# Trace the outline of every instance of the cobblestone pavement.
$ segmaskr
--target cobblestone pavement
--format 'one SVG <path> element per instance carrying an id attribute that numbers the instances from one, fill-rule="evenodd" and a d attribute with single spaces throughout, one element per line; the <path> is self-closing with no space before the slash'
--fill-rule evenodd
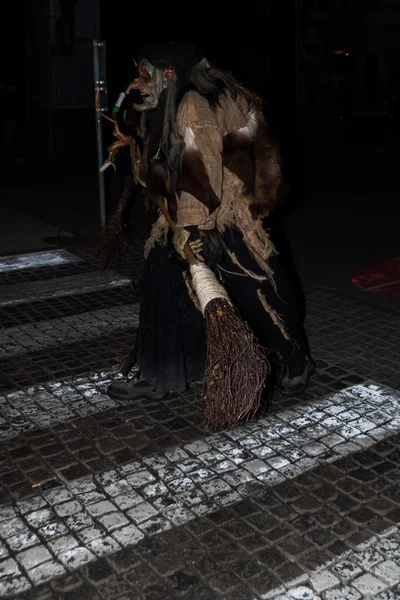
<path id="1" fill-rule="evenodd" d="M 105 279 L 87 250 L 57 253 L 53 251 L 0 260 L 0 319 L 0 597 L 51 599 L 231 599 L 323 600 L 400 599 L 400 382 L 398 372 L 398 336 L 400 316 L 320 288 L 307 289 L 308 331 L 317 369 L 306 394 L 300 400 L 274 396 L 269 407 L 263 407 L 257 419 L 222 431 L 209 431 L 202 422 L 201 383 L 184 394 L 172 395 L 162 402 L 140 401 L 131 405 L 110 400 L 104 391 L 134 343 L 139 299 L 134 296 L 126 274 L 109 273 Z M 141 261 L 134 255 L 130 271 L 136 276 Z"/>

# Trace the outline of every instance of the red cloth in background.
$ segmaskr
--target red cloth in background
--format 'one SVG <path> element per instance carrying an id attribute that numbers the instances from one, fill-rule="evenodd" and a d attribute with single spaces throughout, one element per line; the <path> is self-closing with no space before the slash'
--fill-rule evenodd
<path id="1" fill-rule="evenodd" d="M 362 269 L 352 276 L 351 279 L 355 286 L 364 291 L 369 291 L 377 293 L 396 294 L 400 294 L 400 257 L 396 257 L 389 260 Z"/>

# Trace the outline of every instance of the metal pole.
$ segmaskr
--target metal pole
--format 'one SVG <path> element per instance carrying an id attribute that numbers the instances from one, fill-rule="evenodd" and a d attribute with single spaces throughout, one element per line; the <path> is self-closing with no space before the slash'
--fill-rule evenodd
<path id="1" fill-rule="evenodd" d="M 301 52 L 300 43 L 301 45 L 300 36 L 300 0 L 294 0 L 295 29 L 295 95 L 295 116 L 296 124 L 295 122 L 296 129 L 298 126 L 298 118 L 300 110 L 300 50 Z"/>
<path id="2" fill-rule="evenodd" d="M 104 161 L 103 156 L 103 145 L 102 122 L 101 116 L 96 110 L 96 130 L 97 152 L 98 179 L 99 191 L 100 219 L 101 226 L 104 226 L 106 222 L 106 199 L 105 190 L 104 173 L 101 169 Z M 104 44 L 95 40 L 93 41 L 94 73 L 94 78 L 95 94 L 99 99 L 102 92 L 106 92 L 106 83 L 104 75 L 101 73 L 100 64 L 99 48 L 103 48 Z M 98 101 L 98 107 L 102 110 L 107 108 L 103 106 Z"/>

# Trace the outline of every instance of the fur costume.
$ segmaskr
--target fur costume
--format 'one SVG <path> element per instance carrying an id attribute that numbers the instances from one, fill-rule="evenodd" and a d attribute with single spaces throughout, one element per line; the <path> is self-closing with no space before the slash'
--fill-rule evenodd
<path id="1" fill-rule="evenodd" d="M 268 215 L 279 199 L 283 185 L 278 148 L 269 133 L 268 127 L 259 108 L 244 96 L 232 97 L 228 92 L 222 96 L 219 104 L 214 109 L 205 98 L 193 89 L 185 94 L 178 108 L 176 118 L 179 134 L 184 142 L 181 171 L 176 178 L 176 194 L 172 188 L 167 166 L 160 151 L 154 159 L 148 160 L 149 136 L 146 132 L 147 113 L 142 115 L 141 131 L 145 141 L 144 150 L 138 164 L 135 160 L 136 152 L 131 152 L 135 162 L 134 169 L 139 181 L 146 184 L 150 196 L 154 199 L 161 195 L 166 199 L 170 212 L 178 227 L 198 226 L 199 230 L 210 230 L 215 227 L 222 233 L 227 226 L 234 226 L 243 234 L 245 241 L 259 265 L 268 272 L 267 260 L 274 252 L 273 246 L 262 226 L 262 219 Z M 147 251 L 160 239 L 166 224 L 161 215 L 154 225 Z"/>
<path id="2" fill-rule="evenodd" d="M 215 272 L 242 319 L 246 321 L 261 345 L 275 355 L 293 374 L 302 373 L 307 350 L 298 317 L 295 301 L 263 221 L 275 207 L 284 189 L 279 153 L 261 110 L 261 101 L 226 72 L 212 67 L 201 52 L 189 45 L 168 44 L 164 47 L 147 47 L 138 58 L 138 76 L 125 92 L 140 91 L 141 103 L 132 104 L 141 117 L 134 124 L 130 135 L 132 167 L 135 181 L 145 187 L 155 206 L 163 198 L 177 229 L 188 229 L 192 241 L 199 236 L 203 239 L 202 257 L 206 267 Z M 179 391 L 202 375 L 206 346 L 203 317 L 197 309 L 187 276 L 188 263 L 180 258 L 175 239 L 179 231 L 173 236 L 162 212 L 152 211 L 152 230 L 145 248 L 146 261 L 143 277 L 143 293 L 137 347 L 137 358 L 141 373 L 158 392 Z"/>

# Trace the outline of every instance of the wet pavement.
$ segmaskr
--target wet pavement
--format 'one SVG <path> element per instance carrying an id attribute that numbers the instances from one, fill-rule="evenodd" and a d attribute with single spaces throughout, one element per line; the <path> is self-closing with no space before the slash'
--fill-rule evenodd
<path id="1" fill-rule="evenodd" d="M 169 598 L 205 599 L 356 600 L 363 598 L 400 599 L 400 381 L 398 370 L 400 311 L 372 305 L 362 299 L 317 285 L 306 286 L 307 329 L 317 370 L 305 395 L 292 400 L 275 395 L 270 406 L 262 409 L 256 420 L 220 431 L 209 431 L 204 425 L 200 383 L 184 394 L 173 394 L 164 401 L 121 404 L 107 397 L 105 390 L 134 343 L 139 304 L 126 273 L 103 273 L 89 249 L 69 250 L 60 263 L 0 261 L 1 294 L 0 303 L 0 597 L 46 599 L 55 598 L 80 600 L 92 598 L 158 600 Z M 141 267 L 141 255 L 133 252 L 128 272 L 136 277 Z"/>

